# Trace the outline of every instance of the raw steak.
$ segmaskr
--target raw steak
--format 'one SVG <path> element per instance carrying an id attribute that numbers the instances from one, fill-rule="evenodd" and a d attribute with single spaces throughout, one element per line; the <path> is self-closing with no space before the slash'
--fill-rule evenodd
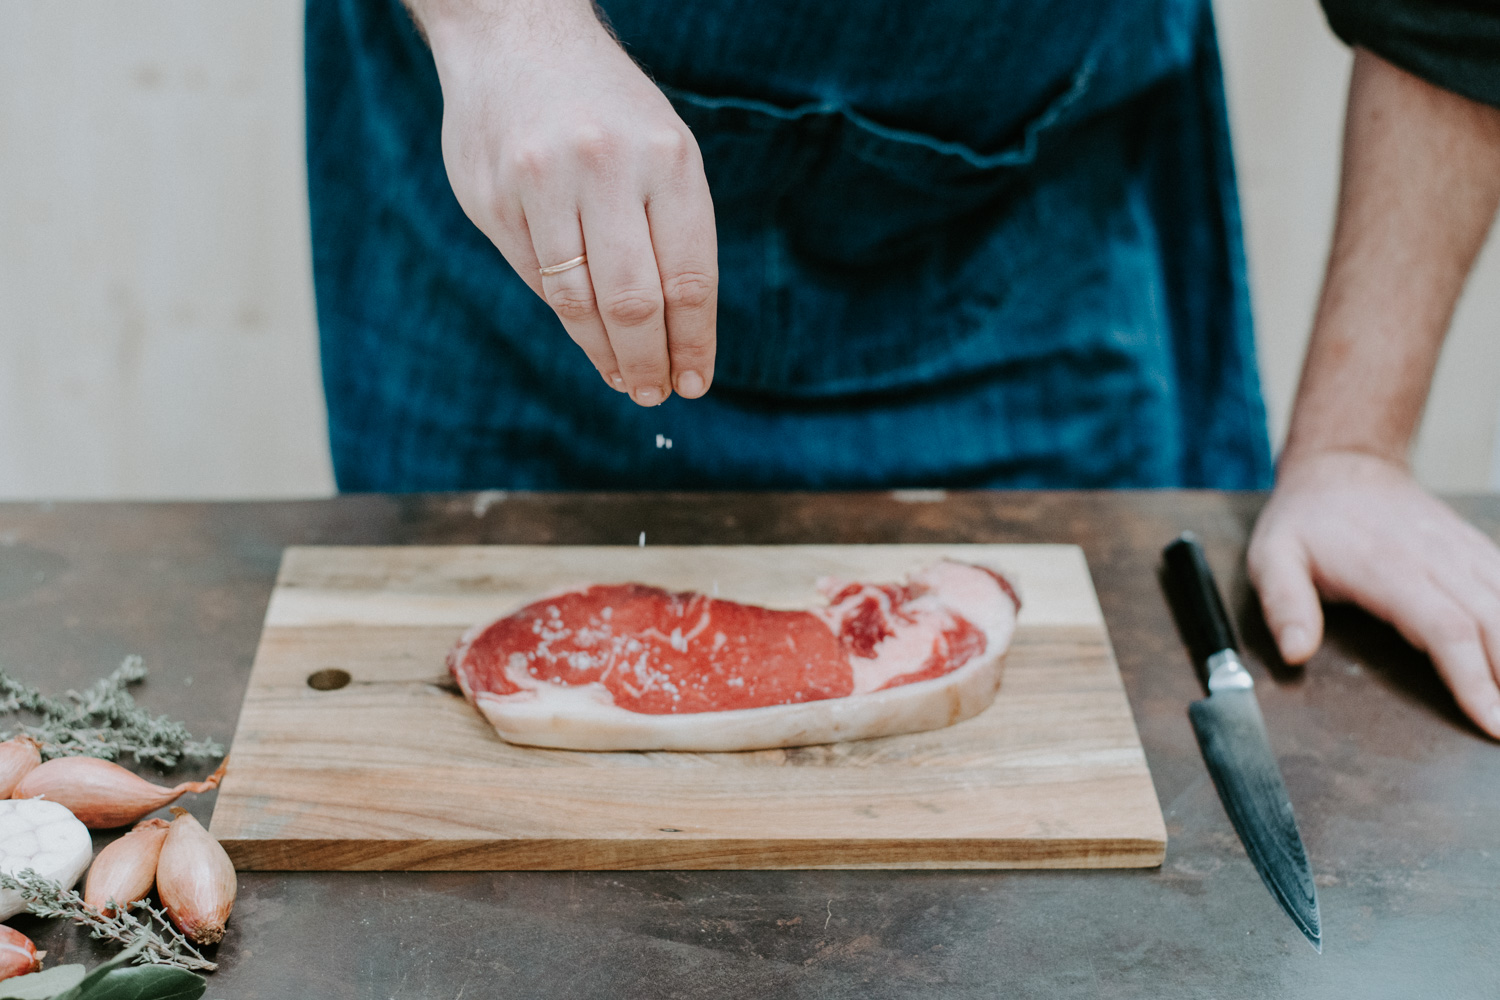
<path id="1" fill-rule="evenodd" d="M 449 655 L 448 666 L 463 691 L 507 741 L 567 749 L 729 751 L 813 744 L 940 728 L 976 714 L 990 704 L 999 686 L 1003 659 L 1014 629 L 1019 602 L 1006 578 L 986 568 L 945 561 L 910 575 L 904 584 L 865 584 L 826 579 L 817 584 L 828 605 L 810 610 L 776 610 L 633 583 L 586 586 L 552 595 L 466 633 Z"/>

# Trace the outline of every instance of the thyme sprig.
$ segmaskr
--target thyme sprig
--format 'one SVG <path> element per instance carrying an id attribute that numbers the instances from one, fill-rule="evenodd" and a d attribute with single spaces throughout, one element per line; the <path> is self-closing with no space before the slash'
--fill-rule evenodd
<path id="1" fill-rule="evenodd" d="M 135 956 L 136 963 L 168 965 L 190 970 L 215 971 L 218 965 L 203 956 L 171 923 L 165 914 L 145 900 L 122 906 L 112 903 L 114 915 L 109 917 L 86 903 L 80 894 L 26 867 L 15 875 L 0 871 L 0 888 L 13 890 L 21 895 L 31 913 L 44 918 L 63 917 L 87 928 L 92 937 L 125 945 L 142 942 L 141 949 Z M 133 910 L 144 914 L 143 920 Z"/>
<path id="2" fill-rule="evenodd" d="M 119 667 L 81 692 L 69 690 L 63 699 L 46 696 L 33 687 L 0 671 L 0 715 L 24 712 L 37 716 L 37 721 L 0 732 L 0 740 L 23 734 L 40 742 L 43 759 L 64 756 L 90 756 L 113 760 L 128 753 L 138 762 L 151 762 L 167 768 L 176 766 L 184 757 L 198 759 L 222 756 L 224 747 L 211 740 L 196 740 L 181 722 L 153 715 L 138 706 L 126 687 L 143 681 L 147 672 L 139 656 L 127 656 Z"/>

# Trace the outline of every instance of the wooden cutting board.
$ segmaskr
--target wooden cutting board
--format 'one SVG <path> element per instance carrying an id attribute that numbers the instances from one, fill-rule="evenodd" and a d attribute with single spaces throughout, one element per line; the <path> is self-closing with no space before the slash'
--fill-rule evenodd
<path id="1" fill-rule="evenodd" d="M 285 551 L 211 826 L 240 869 L 304 870 L 747 868 L 1145 867 L 1161 864 L 1165 845 L 1164 824 L 1081 549 L 1060 545 L 577 547 L 299 547 Z M 943 555 L 1000 568 L 1018 584 L 1024 603 L 1000 692 L 990 710 L 944 730 L 826 746 L 726 754 L 574 752 L 516 747 L 501 741 L 447 679 L 443 658 L 463 630 L 566 585 L 634 580 L 776 607 L 806 607 L 818 602 L 813 581 L 826 574 L 871 581 L 892 580 Z"/>

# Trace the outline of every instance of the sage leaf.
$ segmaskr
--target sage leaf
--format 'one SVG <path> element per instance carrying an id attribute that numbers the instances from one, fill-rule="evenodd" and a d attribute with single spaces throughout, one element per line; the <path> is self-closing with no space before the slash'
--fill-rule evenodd
<path id="1" fill-rule="evenodd" d="M 47 1000 L 72 990 L 86 977 L 85 965 L 72 964 L 55 967 L 39 972 L 27 974 L 0 981 L 0 1000 Z"/>
<path id="2" fill-rule="evenodd" d="M 112 969 L 104 976 L 79 991 L 78 1000 L 198 1000 L 206 990 L 207 982 L 201 977 L 180 968 L 157 965 L 146 965 Z"/>
<path id="3" fill-rule="evenodd" d="M 51 998 L 51 1000 L 78 1000 L 86 990 L 103 979 L 110 971 L 122 966 L 140 954 L 145 947 L 145 940 L 137 938 L 132 944 L 111 959 L 89 971 L 76 985 Z"/>

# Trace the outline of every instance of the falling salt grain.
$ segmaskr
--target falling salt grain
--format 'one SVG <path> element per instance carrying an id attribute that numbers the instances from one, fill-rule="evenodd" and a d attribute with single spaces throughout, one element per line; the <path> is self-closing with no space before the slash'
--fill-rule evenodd
<path id="1" fill-rule="evenodd" d="M 658 449 L 664 448 L 671 449 L 673 445 L 672 439 L 666 437 L 658 432 L 655 437 L 655 444 Z"/>
<path id="2" fill-rule="evenodd" d="M 506 500 L 508 491 L 498 490 L 486 490 L 478 493 L 473 500 L 472 511 L 474 517 L 483 518 L 491 507 Z"/>
<path id="3" fill-rule="evenodd" d="M 644 547 L 646 543 L 646 534 L 643 530 L 639 536 L 638 544 L 640 547 Z"/>

